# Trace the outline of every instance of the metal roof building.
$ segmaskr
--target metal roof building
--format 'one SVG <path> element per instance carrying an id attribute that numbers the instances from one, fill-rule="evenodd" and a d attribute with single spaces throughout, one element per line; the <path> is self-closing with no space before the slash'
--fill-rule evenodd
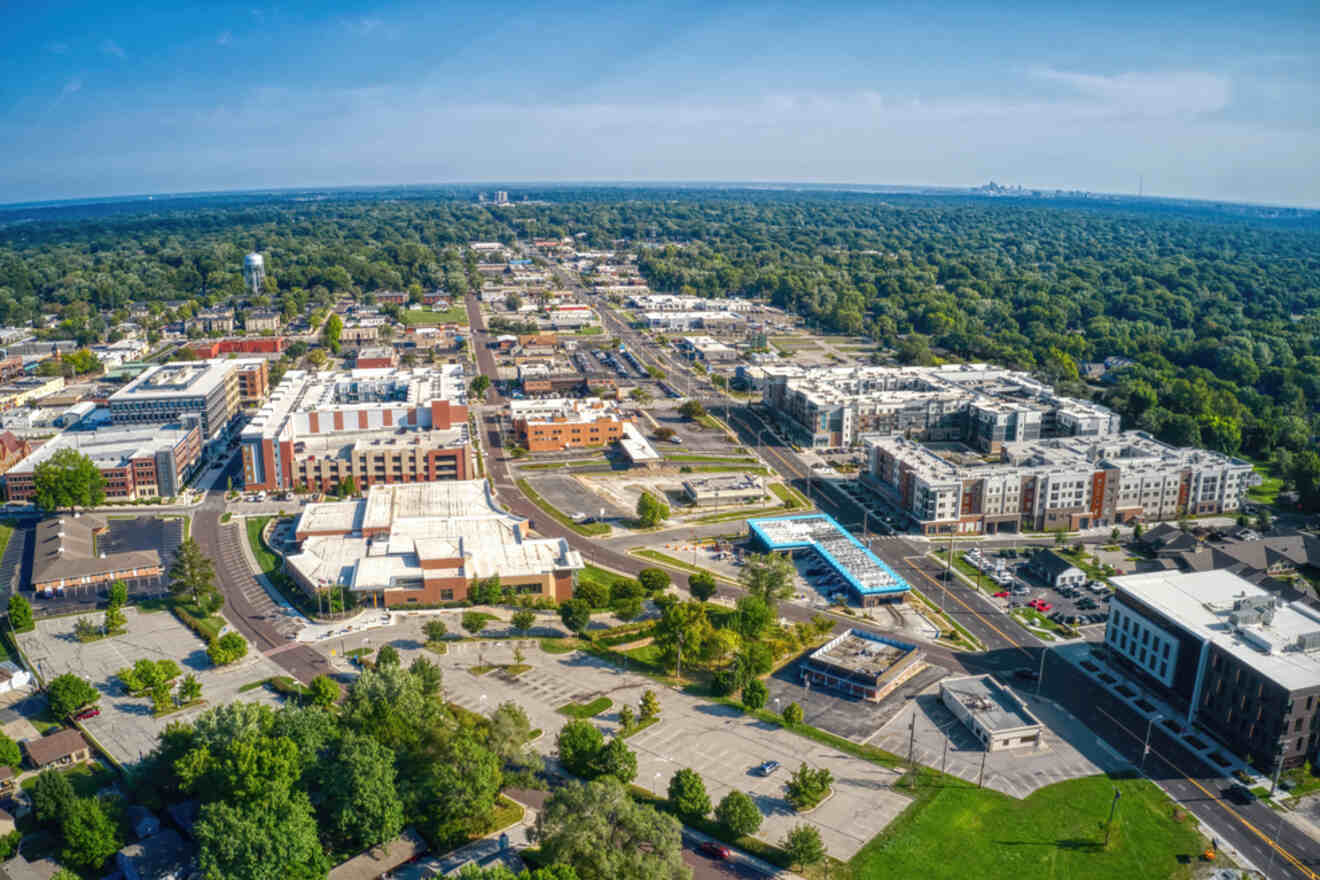
<path id="1" fill-rule="evenodd" d="M 863 607 L 901 600 L 911 586 L 829 515 L 821 513 L 790 516 L 753 519 L 747 522 L 754 541 L 767 550 L 813 550 L 840 575 Z"/>

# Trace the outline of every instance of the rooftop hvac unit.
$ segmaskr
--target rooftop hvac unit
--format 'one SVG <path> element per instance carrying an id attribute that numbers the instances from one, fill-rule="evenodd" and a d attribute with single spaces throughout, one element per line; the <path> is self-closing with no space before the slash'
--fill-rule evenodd
<path id="1" fill-rule="evenodd" d="M 1298 636 L 1296 644 L 1298 650 L 1305 652 L 1316 650 L 1320 650 L 1320 631 L 1313 631 Z"/>

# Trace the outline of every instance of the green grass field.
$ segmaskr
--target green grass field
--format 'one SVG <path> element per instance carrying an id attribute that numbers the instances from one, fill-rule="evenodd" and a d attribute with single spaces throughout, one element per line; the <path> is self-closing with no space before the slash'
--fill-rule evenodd
<path id="1" fill-rule="evenodd" d="M 466 324 L 468 320 L 466 308 L 461 305 L 455 305 L 446 310 L 436 311 L 430 309 L 412 310 L 403 310 L 401 314 L 405 323 L 411 325 L 450 323 Z"/>
<path id="2" fill-rule="evenodd" d="M 613 705 L 613 701 L 607 697 L 599 697 L 587 704 L 569 703 L 555 710 L 560 714 L 579 719 L 591 718 L 607 710 Z"/>
<path id="3" fill-rule="evenodd" d="M 577 583 L 596 583 L 608 590 L 616 580 L 628 580 L 627 576 L 615 573 L 587 563 L 577 574 Z"/>
<path id="4" fill-rule="evenodd" d="M 1096 776 L 1050 785 L 1019 801 L 1000 793 L 955 783 L 926 795 L 865 847 L 849 862 L 854 880 L 887 877 L 920 877 L 924 880 L 1009 877 L 1020 880 L 1171 878 L 1191 878 L 1206 843 L 1190 817 L 1175 820 L 1175 805 L 1154 785 L 1142 779 L 1118 779 Z M 1115 789 L 1122 793 L 1110 846 L 1104 849 L 1105 827 Z"/>
<path id="5" fill-rule="evenodd" d="M 259 516 L 257 517 L 248 517 L 245 521 L 249 544 L 262 572 L 267 574 L 279 568 L 280 562 L 278 557 L 267 548 L 260 535 L 265 526 L 273 517 L 269 516 Z"/>
<path id="6" fill-rule="evenodd" d="M 1283 482 L 1282 478 L 1270 476 L 1261 469 L 1263 481 L 1260 486 L 1250 487 L 1247 493 L 1249 499 L 1256 503 L 1271 506 L 1277 503 L 1277 496 L 1282 487 Z"/>

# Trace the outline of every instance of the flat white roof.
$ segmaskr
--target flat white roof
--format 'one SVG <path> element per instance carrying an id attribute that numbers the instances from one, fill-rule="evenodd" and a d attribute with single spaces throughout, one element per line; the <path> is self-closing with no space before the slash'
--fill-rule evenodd
<path id="1" fill-rule="evenodd" d="M 632 423 L 625 421 L 622 431 L 623 435 L 620 441 L 621 446 L 628 457 L 632 462 L 652 461 L 659 460 L 661 457 L 650 443 Z"/>
<path id="2" fill-rule="evenodd" d="M 1320 681 L 1320 647 L 1306 651 L 1297 649 L 1298 638 L 1320 631 L 1320 613 L 1299 602 L 1279 604 L 1269 624 L 1234 625 L 1230 617 L 1241 600 L 1268 600 L 1277 596 L 1227 570 L 1213 570 L 1198 573 L 1156 572 L 1111 578 L 1111 583 L 1121 592 L 1156 610 L 1199 638 L 1211 642 L 1265 676 L 1289 689 L 1313 686 Z"/>

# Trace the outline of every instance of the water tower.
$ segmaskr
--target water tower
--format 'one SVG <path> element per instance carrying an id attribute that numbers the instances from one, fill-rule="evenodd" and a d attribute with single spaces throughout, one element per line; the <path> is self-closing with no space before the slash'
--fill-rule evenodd
<path id="1" fill-rule="evenodd" d="M 262 254 L 253 252 L 247 255 L 244 260 L 243 269 L 243 276 L 246 284 L 253 295 L 263 294 L 266 276 Z"/>

